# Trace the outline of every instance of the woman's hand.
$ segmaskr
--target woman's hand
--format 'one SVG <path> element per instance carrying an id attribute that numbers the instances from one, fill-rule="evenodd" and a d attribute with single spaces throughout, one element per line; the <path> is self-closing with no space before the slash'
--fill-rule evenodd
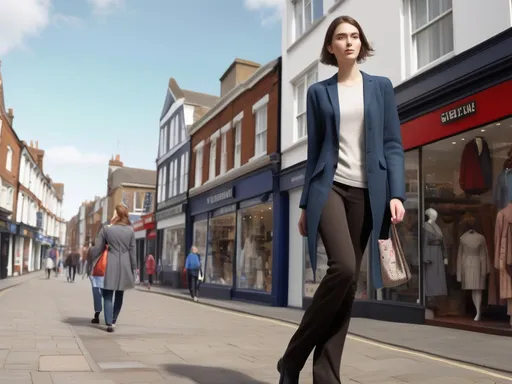
<path id="1" fill-rule="evenodd" d="M 307 227 L 306 214 L 305 210 L 302 210 L 300 218 L 298 224 L 299 234 L 300 232 L 301 236 L 306 237 L 307 235 Z"/>
<path id="2" fill-rule="evenodd" d="M 402 222 L 405 214 L 405 210 L 401 201 L 400 200 L 395 198 L 396 199 L 391 199 L 390 203 L 391 219 L 392 224 L 398 224 Z"/>

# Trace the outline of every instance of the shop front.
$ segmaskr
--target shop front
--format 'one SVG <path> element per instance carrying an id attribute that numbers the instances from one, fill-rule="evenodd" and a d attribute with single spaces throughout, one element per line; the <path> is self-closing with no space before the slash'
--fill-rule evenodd
<path id="1" fill-rule="evenodd" d="M 14 250 L 14 246 L 15 236 L 17 232 L 17 225 L 12 223 L 11 221 L 0 217 L 0 279 L 3 279 L 9 276 L 11 276 L 12 272 Z"/>
<path id="2" fill-rule="evenodd" d="M 161 284 L 175 288 L 179 288 L 183 287 L 182 272 L 184 267 L 186 255 L 188 254 L 186 246 L 186 211 L 187 207 L 185 195 L 176 202 L 171 199 L 160 205 L 166 204 L 169 206 L 160 210 L 156 213 L 157 229 L 157 234 L 159 241 L 159 250 L 160 257 L 159 264 L 161 268 L 160 277 Z"/>
<path id="3" fill-rule="evenodd" d="M 135 231 L 137 265 L 139 270 L 141 282 L 147 281 L 147 275 L 145 269 L 145 259 L 147 255 L 151 254 L 156 258 L 155 242 L 157 237 L 156 230 L 155 217 L 153 213 L 144 215 L 138 220 L 133 223 L 134 233 Z"/>
<path id="4" fill-rule="evenodd" d="M 192 242 L 199 250 L 204 279 L 201 289 L 201 295 L 217 298 L 227 299 L 231 298 L 263 302 L 277 306 L 284 305 L 287 286 L 282 282 L 287 280 L 287 254 L 281 248 L 281 229 L 283 222 L 280 213 L 280 201 L 274 168 L 264 168 L 251 174 L 225 184 L 200 195 L 192 197 L 189 201 L 191 218 Z"/>

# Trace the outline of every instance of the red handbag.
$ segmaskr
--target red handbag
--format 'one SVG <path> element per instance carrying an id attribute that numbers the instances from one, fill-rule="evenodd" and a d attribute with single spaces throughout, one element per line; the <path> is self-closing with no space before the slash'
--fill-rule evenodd
<path id="1" fill-rule="evenodd" d="M 106 271 L 107 267 L 108 249 L 108 244 L 107 244 L 104 251 L 103 252 L 100 256 L 93 269 L 92 276 L 96 276 L 101 277 L 105 276 Z"/>

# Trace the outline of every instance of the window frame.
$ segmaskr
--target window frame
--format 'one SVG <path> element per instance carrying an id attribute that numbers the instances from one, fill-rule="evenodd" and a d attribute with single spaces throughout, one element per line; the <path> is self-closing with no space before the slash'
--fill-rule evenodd
<path id="1" fill-rule="evenodd" d="M 412 66 L 413 72 L 418 72 L 430 67 L 441 61 L 446 57 L 454 53 L 455 48 L 453 40 L 452 43 L 452 49 L 449 51 L 421 66 L 418 61 L 418 45 L 417 38 L 419 34 L 431 28 L 447 17 L 452 16 L 452 37 L 454 32 L 453 17 L 453 0 L 451 0 L 451 7 L 447 10 L 442 12 L 438 15 L 430 20 L 429 19 L 429 7 L 430 5 L 429 0 L 425 0 L 426 4 L 425 13 L 426 11 L 426 22 L 419 27 L 414 28 L 413 24 L 416 17 L 413 11 L 413 4 L 416 0 L 408 0 L 409 32 L 412 51 L 411 52 Z M 431 53 L 431 47 L 429 46 L 428 52 Z"/>
<path id="2" fill-rule="evenodd" d="M 293 31 L 294 41 L 298 40 L 310 30 L 317 19 L 320 19 L 323 15 L 323 0 L 292 0 L 293 16 Z M 321 14 L 317 14 L 317 10 L 316 7 L 320 7 Z M 300 9 L 300 14 L 298 13 L 299 9 L 298 4 L 301 4 Z M 307 20 L 307 14 L 309 11 L 309 20 Z"/>
<path id="3" fill-rule="evenodd" d="M 209 175 L 208 180 L 212 180 L 215 178 L 216 174 L 216 164 L 217 144 L 217 138 L 215 137 L 216 138 L 211 138 L 210 144 L 209 161 Z"/>
<path id="4" fill-rule="evenodd" d="M 6 170 L 12 173 L 13 163 L 13 150 L 11 146 L 9 145 L 7 145 L 6 162 Z"/>
<path id="5" fill-rule="evenodd" d="M 298 78 L 294 83 L 293 91 L 294 93 L 294 113 L 295 117 L 294 122 L 294 142 L 298 141 L 306 137 L 307 137 L 307 93 L 310 86 L 318 81 L 318 66 L 317 64 L 307 69 L 305 73 Z M 303 111 L 299 111 L 299 87 L 304 84 L 303 95 L 302 94 L 303 101 Z M 304 125 L 303 132 L 300 132 L 300 120 L 304 121 Z M 310 77 L 314 79 L 310 83 Z"/>
<path id="6" fill-rule="evenodd" d="M 202 185 L 202 178 L 204 158 L 204 142 L 202 142 L 194 149 L 195 155 L 195 178 L 194 187 L 198 187 Z"/>

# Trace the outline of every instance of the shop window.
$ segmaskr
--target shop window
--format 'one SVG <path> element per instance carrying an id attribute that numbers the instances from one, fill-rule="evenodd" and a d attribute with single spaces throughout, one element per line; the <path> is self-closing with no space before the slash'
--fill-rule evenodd
<path id="1" fill-rule="evenodd" d="M 226 285 L 231 285 L 233 280 L 233 266 L 235 246 L 236 213 L 231 213 L 225 215 L 214 217 L 209 220 L 208 243 L 208 254 L 205 281 L 210 283 Z"/>
<path id="2" fill-rule="evenodd" d="M 424 216 L 419 214 L 419 187 L 420 183 L 419 160 L 419 150 L 414 150 L 405 153 L 405 165 L 406 171 L 405 176 L 406 201 L 404 205 L 406 212 L 403 222 L 397 226 L 400 241 L 412 276 L 409 282 L 401 286 L 390 289 L 383 289 L 382 292 L 377 292 L 377 299 L 382 300 L 390 300 L 411 303 L 420 303 L 420 295 L 419 291 L 420 283 L 419 253 L 420 241 L 419 234 L 421 219 Z"/>
<path id="3" fill-rule="evenodd" d="M 296 120 L 295 125 L 295 139 L 299 140 L 303 138 L 307 135 L 306 116 L 307 92 L 308 88 L 314 83 L 317 82 L 317 67 L 315 64 L 315 67 L 311 69 L 302 77 L 296 83 L 294 88 L 295 108 L 295 116 Z"/>
<path id="4" fill-rule="evenodd" d="M 225 173 L 227 169 L 227 140 L 226 133 L 221 134 L 221 158 L 220 173 L 221 175 Z"/>
<path id="5" fill-rule="evenodd" d="M 425 213 L 421 214 L 422 224 L 422 252 L 426 305 L 436 317 L 445 319 L 449 316 L 465 317 L 468 321 L 485 319 L 490 320 L 504 320 L 507 327 L 509 320 L 505 314 L 512 314 L 512 279 L 504 266 L 512 260 L 512 251 L 502 243 L 508 238 L 509 224 L 512 220 L 512 162 L 512 119 L 495 123 L 425 146 L 422 150 Z M 486 311 L 492 306 L 492 311 Z"/>
<path id="6" fill-rule="evenodd" d="M 217 142 L 216 138 L 211 141 L 210 149 L 209 166 L 209 180 L 213 180 L 215 178 L 216 174 L 216 160 L 217 146 Z"/>
<path id="7" fill-rule="evenodd" d="M 193 231 L 193 245 L 197 247 L 199 254 L 201 262 L 201 268 L 204 276 L 205 275 L 206 259 L 207 238 L 208 228 L 208 223 L 206 219 L 204 220 L 194 222 Z"/>
<path id="8" fill-rule="evenodd" d="M 180 271 L 184 268 L 185 254 L 185 227 L 167 228 L 163 230 L 162 264 L 162 267 L 169 269 L 172 271 Z"/>
<path id="9" fill-rule="evenodd" d="M 272 203 L 267 203 L 239 210 L 237 220 L 237 288 L 256 290 L 262 290 L 270 293 L 272 289 L 272 250 L 273 218 Z"/>
<path id="10" fill-rule="evenodd" d="M 454 45 L 452 0 L 410 0 L 411 10 L 411 23 L 412 29 L 411 33 L 413 45 L 416 52 L 416 67 L 420 69 L 453 51 Z"/>

